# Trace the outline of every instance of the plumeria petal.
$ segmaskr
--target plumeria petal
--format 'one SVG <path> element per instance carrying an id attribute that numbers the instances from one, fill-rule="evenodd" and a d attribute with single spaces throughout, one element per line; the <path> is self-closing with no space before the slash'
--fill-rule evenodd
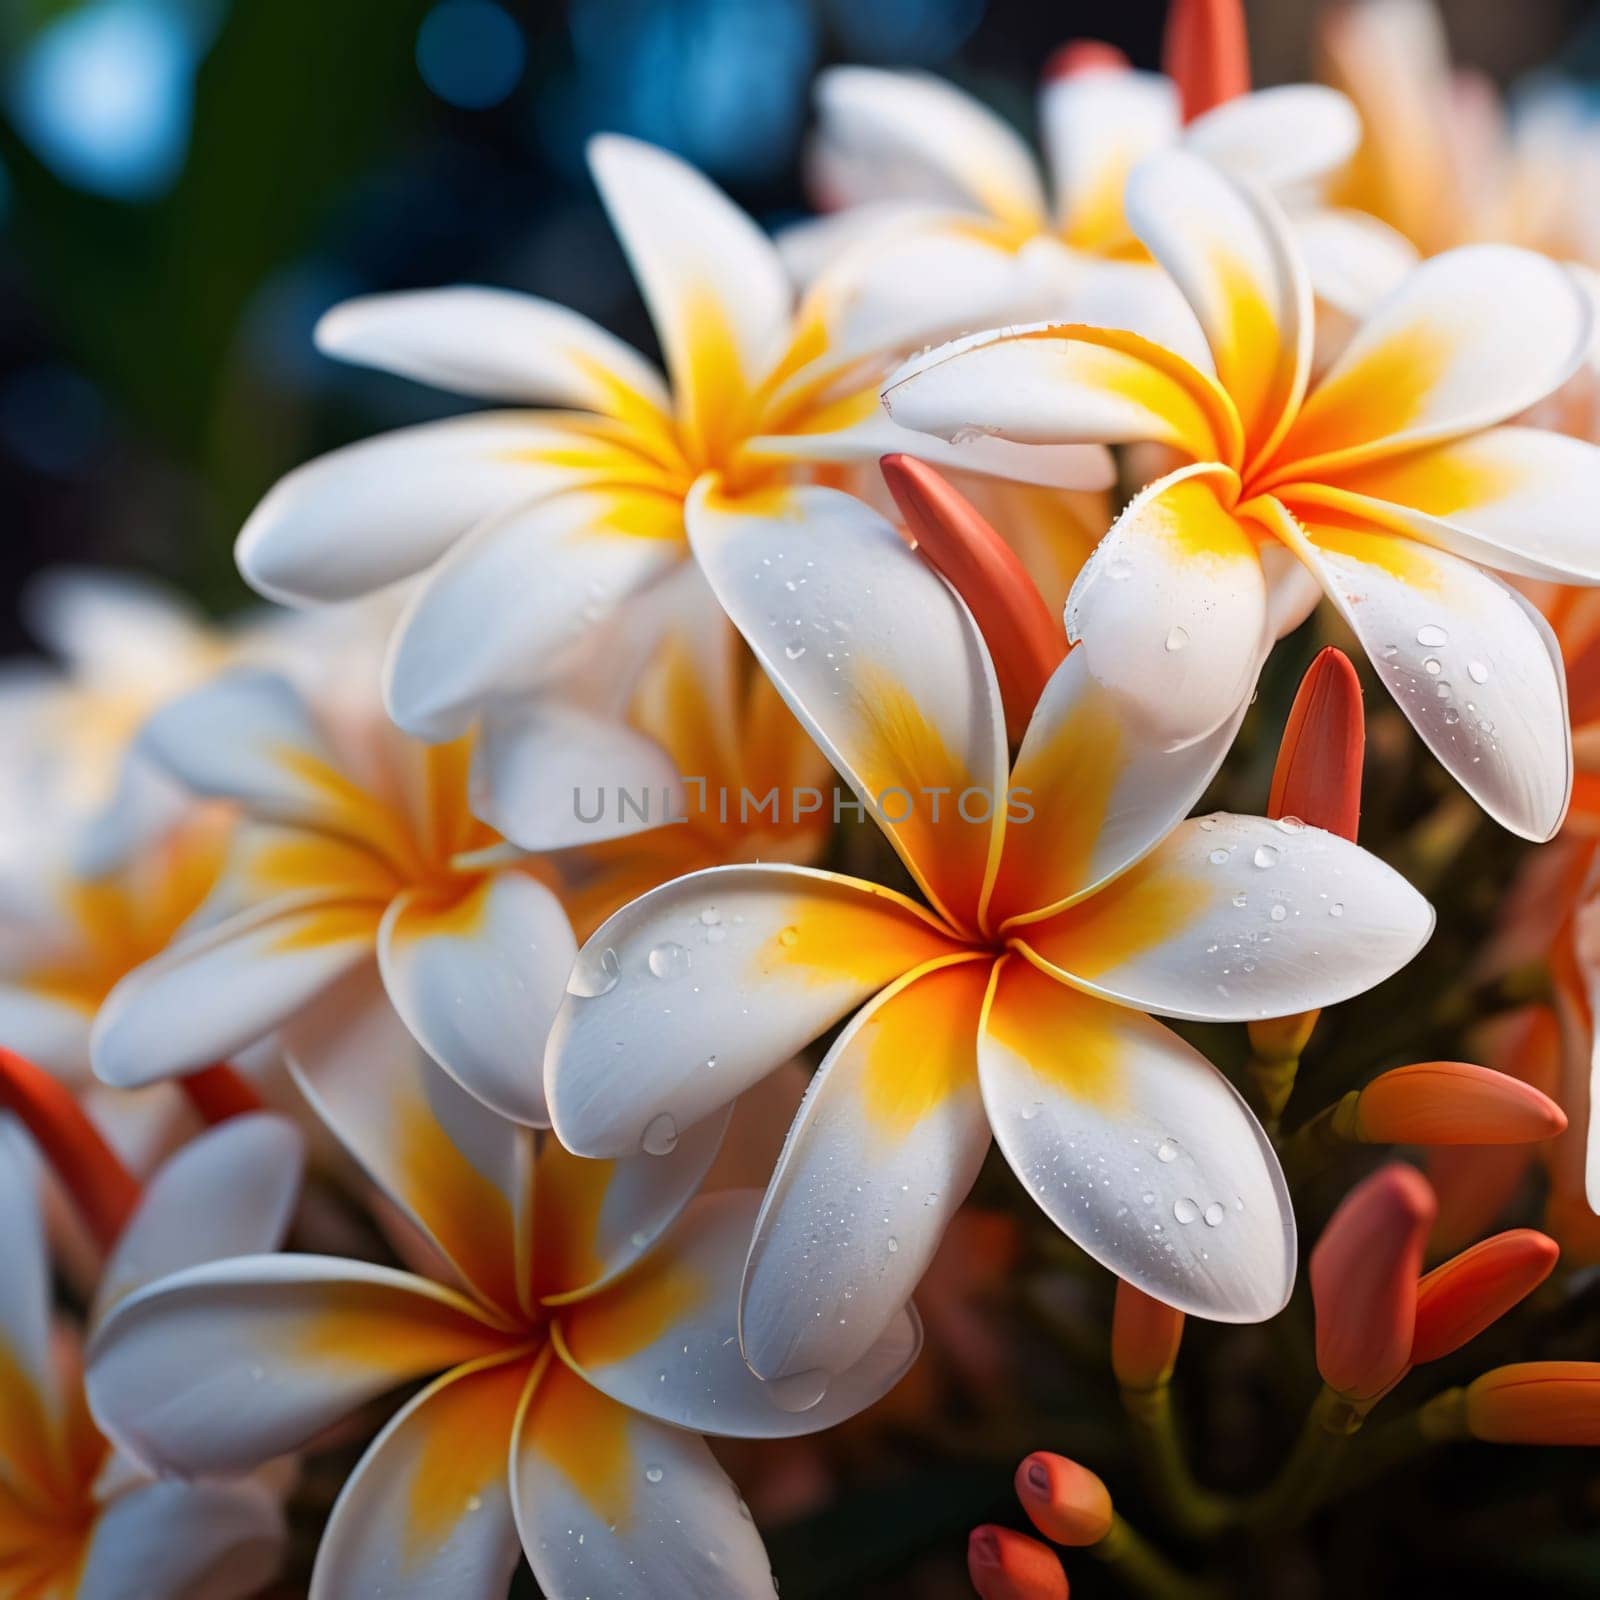
<path id="1" fill-rule="evenodd" d="M 1213 1067 L 1175 1035 L 1144 1015 L 1079 994 L 1013 956 L 1000 969 L 980 1040 L 980 1078 L 996 1141 L 1026 1188 L 1056 1224 L 1108 1270 L 1177 1309 L 1222 1321 L 1257 1321 L 1273 1315 L 1288 1299 L 1295 1268 L 1295 1228 L 1289 1196 L 1270 1143 L 1235 1091 Z"/>
<path id="2" fill-rule="evenodd" d="M 1296 245 L 1306 266 L 1321 312 L 1336 311 L 1340 317 L 1331 319 L 1339 336 L 1347 337 L 1352 328 L 1343 319 L 1362 320 L 1415 269 L 1419 258 L 1415 246 L 1402 234 L 1367 213 L 1345 209 L 1322 208 L 1292 217 Z M 1319 367 L 1337 354 L 1337 346 L 1329 346 L 1319 317 L 1316 360 Z"/>
<path id="3" fill-rule="evenodd" d="M 1121 698 L 1098 684 L 1089 671 L 1084 650 L 1071 651 L 1047 684 L 1028 727 L 1011 774 L 1012 814 L 987 919 L 991 927 L 1011 918 L 1033 921 L 1090 892 L 1154 847 L 1198 800 L 1232 743 L 1238 719 L 1228 720 L 1211 735 L 1169 752 L 1143 737 Z"/>
<path id="4" fill-rule="evenodd" d="M 1218 813 L 1181 824 L 1154 850 L 1116 880 L 1065 912 L 1021 930 L 1028 947 L 1068 981 L 1092 994 L 1161 1014 L 1191 1019 L 1238 1020 L 1296 1013 L 1345 1000 L 1390 976 L 1414 956 L 1433 929 L 1433 910 L 1399 874 L 1360 847 L 1333 834 L 1295 822 Z"/>
<path id="5" fill-rule="evenodd" d="M 546 886 L 525 873 L 507 869 L 487 876 L 463 898 L 441 902 L 422 889 L 404 892 L 391 903 L 378 933 L 378 956 L 386 990 L 407 1026 L 433 1057 L 472 1094 L 508 1119 L 542 1127 L 549 1122 L 543 1094 L 543 1044 L 562 998 L 577 945 L 561 903 Z"/>
<path id="6" fill-rule="evenodd" d="M 566 1361 L 611 1398 L 667 1423 L 717 1435 L 768 1438 L 815 1432 L 852 1416 L 882 1396 L 905 1373 L 920 1347 L 920 1326 L 909 1306 L 899 1302 L 878 1320 L 883 1326 L 858 1360 L 839 1373 L 802 1373 L 799 1382 L 762 1383 L 741 1358 L 735 1323 L 740 1271 L 756 1218 L 758 1195 L 737 1189 L 699 1197 L 646 1261 L 605 1293 L 567 1308 L 558 1325 L 559 1348 Z"/>
<path id="7" fill-rule="evenodd" d="M 455 546 L 413 593 L 397 628 L 385 666 L 384 699 L 392 717 L 407 731 L 427 739 L 451 738 L 463 733 L 486 697 L 538 687 L 589 627 L 682 559 L 682 500 L 658 489 L 603 483 L 571 489 L 518 507 L 486 522 Z"/>
<path id="8" fill-rule="evenodd" d="M 460 1088 L 427 1057 L 388 1005 L 369 968 L 356 972 L 304 1012 L 285 1033 L 284 1045 L 298 1083 L 320 1118 L 387 1194 L 421 1229 L 469 1285 L 511 1314 L 528 1298 L 516 1264 L 526 1253 L 533 1153 L 530 1133 L 501 1117 Z"/>
<path id="9" fill-rule="evenodd" d="M 753 389 L 779 355 L 789 330 L 793 293 L 777 251 L 760 229 L 697 171 L 670 153 L 631 139 L 609 134 L 592 139 L 588 148 L 591 171 L 638 280 L 664 353 L 681 419 L 689 435 L 703 445 L 714 444 L 731 408 Z"/>
<path id="10" fill-rule="evenodd" d="M 1004 716 L 992 667 L 975 624 L 963 604 L 877 513 L 852 496 L 828 489 L 804 487 L 775 492 L 754 505 L 697 489 L 688 506 L 692 545 L 711 588 L 797 716 L 872 812 L 934 904 L 954 921 L 971 923 L 997 860 L 1005 754 Z"/>
<path id="11" fill-rule="evenodd" d="M 513 1504 L 523 1546 L 541 1590 L 551 1600 L 578 1600 L 601 1593 L 611 1600 L 656 1600 L 663 1595 L 693 1595 L 698 1600 L 770 1600 L 776 1593 L 763 1543 L 738 1495 L 702 1439 L 629 1410 L 598 1391 L 558 1361 L 552 1361 L 532 1393 L 520 1420 L 512 1458 Z"/>
<path id="12" fill-rule="evenodd" d="M 961 205 L 1031 230 L 1042 225 L 1047 209 L 1032 153 L 1007 124 L 972 96 L 926 73 L 888 71 L 852 65 L 829 68 L 817 77 L 816 96 L 823 127 L 825 178 L 842 167 L 855 179 L 849 194 L 831 196 L 832 204 L 855 203 L 869 196 L 862 183 L 876 193 Z"/>
<path id="13" fill-rule="evenodd" d="M 1306 461 L 1316 460 L 1323 469 L 1473 432 L 1505 420 L 1553 392 L 1583 360 L 1590 340 L 1590 314 L 1583 296 L 1560 265 L 1534 253 L 1498 244 L 1463 247 L 1425 261 L 1376 307 L 1326 374 L 1315 384 L 1275 456 L 1287 472 L 1303 472 Z"/>
<path id="14" fill-rule="evenodd" d="M 615 472 L 619 450 L 610 434 L 587 425 L 523 412 L 479 413 L 398 430 L 334 451 L 307 463 L 282 478 L 254 510 L 238 537 L 235 554 L 241 573 L 257 592 L 287 603 L 337 601 L 374 591 L 425 569 L 478 522 L 572 482 L 601 480 Z"/>
<path id="15" fill-rule="evenodd" d="M 1354 153 L 1361 136 L 1361 121 L 1352 103 L 1337 91 L 1320 85 L 1294 84 L 1268 88 L 1237 97 L 1196 117 L 1182 130 L 1185 148 L 1234 176 L 1248 178 L 1275 191 L 1284 191 L 1335 171 Z"/>
<path id="16" fill-rule="evenodd" d="M 503 1600 L 521 1549 L 511 1505 L 508 1465 L 514 1424 L 532 1373 L 528 1359 L 496 1359 L 447 1373 L 406 1404 L 382 1430 L 344 1485 L 319 1544 L 309 1600 L 341 1600 L 354 1595 L 382 1595 L 393 1600 L 429 1600 L 446 1592 L 455 1600 Z"/>
<path id="17" fill-rule="evenodd" d="M 666 412 L 671 401 L 660 375 L 636 351 L 579 313 L 536 297 L 488 287 L 462 286 L 364 297 L 342 303 L 321 317 L 315 342 L 324 353 L 481 399 L 528 404 L 567 406 L 627 418 L 643 404 Z"/>
<path id="18" fill-rule="evenodd" d="M 1145 161 L 1129 179 L 1125 201 L 1132 228 L 1183 291 L 1204 330 L 1220 383 L 1239 411 L 1251 460 L 1268 454 L 1289 423 L 1309 378 L 1314 328 L 1310 285 L 1281 212 L 1263 192 L 1230 179 L 1198 155 L 1176 150 Z"/>
<path id="19" fill-rule="evenodd" d="M 1383 682 L 1432 752 L 1490 815 L 1516 834 L 1539 841 L 1553 836 L 1565 814 L 1572 783 L 1572 757 L 1560 650 L 1548 626 L 1527 601 L 1489 574 L 1446 552 L 1369 527 L 1301 524 L 1284 515 L 1279 534 L 1300 553 L 1363 644 Z"/>
<path id="20" fill-rule="evenodd" d="M 178 1150 L 147 1182 L 138 1204 L 105 1264 L 96 1290 L 91 1323 L 100 1322 L 115 1304 L 159 1277 L 193 1266 L 233 1256 L 266 1252 L 280 1247 L 298 1199 L 304 1156 L 304 1138 L 287 1118 L 269 1112 L 240 1115 L 211 1128 Z"/>
<path id="21" fill-rule="evenodd" d="M 91 1038 L 91 1056 L 97 1077 L 118 1087 L 135 1088 L 227 1058 L 264 1037 L 353 966 L 370 958 L 383 910 L 382 904 L 302 896 L 289 897 L 241 914 L 214 928 L 181 940 L 119 982 L 99 1011 Z"/>
<path id="22" fill-rule="evenodd" d="M 91 1347 L 87 1381 L 95 1417 L 116 1444 L 149 1468 L 184 1476 L 243 1471 L 301 1446 L 365 1402 L 410 1380 L 503 1350 L 509 1342 L 460 1295 L 412 1275 L 347 1260 L 301 1255 L 239 1257 L 187 1270 L 141 1290 L 121 1303 L 101 1326 Z"/>
<path id="23" fill-rule="evenodd" d="M 1088 673 L 1123 702 L 1126 715 L 1146 738 L 1175 749 L 1223 726 L 1249 696 L 1269 644 L 1265 578 L 1250 524 L 1230 511 L 1225 498 L 1235 482 L 1225 468 L 1197 464 L 1159 479 L 1131 501 L 1078 577 L 1067 606 L 1068 635 L 1081 643 Z"/>
<path id="24" fill-rule="evenodd" d="M 69 1590 L 76 1600 L 141 1600 L 154 1595 L 184 1596 L 184 1600 L 241 1600 L 262 1593 L 280 1568 L 286 1536 L 283 1514 L 276 1496 L 255 1483 L 198 1483 L 164 1482 L 148 1484 L 118 1497 L 96 1516 L 76 1585 Z"/>
<path id="25" fill-rule="evenodd" d="M 772 1070 L 886 984 L 922 963 L 959 949 L 915 904 L 890 891 L 838 875 L 773 864 L 711 869 L 680 878 L 640 897 L 610 918 L 581 949 L 550 1038 L 546 1061 L 546 1087 L 553 1124 L 563 1144 L 584 1155 L 611 1157 L 662 1146 Z"/>
<path id="26" fill-rule="evenodd" d="M 925 971 L 887 990 L 847 1025 L 823 1062 L 790 1132 L 757 1220 L 740 1299 L 740 1343 L 752 1370 L 764 1379 L 793 1384 L 825 1381 L 862 1360 L 910 1296 L 977 1176 L 991 1141 L 976 1071 L 977 1029 L 993 962 L 980 958 Z"/>

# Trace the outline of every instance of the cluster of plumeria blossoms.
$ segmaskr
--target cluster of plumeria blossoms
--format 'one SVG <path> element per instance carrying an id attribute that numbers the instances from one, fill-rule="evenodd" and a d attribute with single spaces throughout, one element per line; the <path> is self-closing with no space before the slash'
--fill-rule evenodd
<path id="1" fill-rule="evenodd" d="M 1048 63 L 1039 111 L 1050 184 L 1015 133 L 949 83 L 847 67 L 821 76 L 810 164 L 821 215 L 772 239 L 677 157 L 618 136 L 594 141 L 590 167 L 654 323 L 665 370 L 568 309 L 495 289 L 368 296 L 326 314 L 324 350 L 505 407 L 405 429 L 311 461 L 271 490 L 239 536 L 240 571 L 276 608 L 219 630 L 157 591 L 76 573 L 48 580 L 33 613 L 57 663 L 6 680 L 0 817 L 0 1188 L 11 1224 L 0 1286 L 0 1594 L 20 1600 L 238 1600 L 255 1593 L 499 1600 L 531 1579 L 551 1599 L 734 1600 L 776 1592 L 762 1533 L 868 1461 L 968 1448 L 936 1416 L 1000 1414 L 1016 1472 L 1032 1534 L 984 1524 L 966 1554 L 984 1600 L 1063 1600 L 1063 1545 L 1152 1597 L 1231 1593 L 1247 1532 L 1268 1559 L 1363 1489 L 1449 1441 L 1600 1444 L 1600 1366 L 1577 1338 L 1582 1268 L 1600 1261 L 1590 1075 L 1600 983 L 1600 633 L 1600 461 L 1580 389 L 1596 344 L 1592 293 L 1563 238 L 1493 217 L 1423 227 L 1361 42 L 1414 7 L 1372 0 L 1329 33 L 1336 87 L 1250 88 L 1237 5 L 1177 2 L 1161 74 L 1080 42 Z M 1283 1355 L 1255 1456 L 1197 1478 L 1174 1417 L 1185 1318 L 1268 1325 Z M 1019 1326 L 1024 1310 L 1075 1357 L 1066 1406 Z M 1204 1555 L 1196 1578 L 1127 1521 L 1127 1507 Z M 1379 684 L 1369 761 L 1362 673 Z"/>

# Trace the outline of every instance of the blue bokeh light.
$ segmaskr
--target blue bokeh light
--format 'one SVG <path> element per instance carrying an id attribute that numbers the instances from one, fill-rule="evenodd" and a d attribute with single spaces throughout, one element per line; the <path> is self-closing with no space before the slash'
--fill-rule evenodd
<path id="1" fill-rule="evenodd" d="M 928 65 L 944 62 L 973 34 L 984 12 L 984 0 L 828 0 L 823 4 L 829 25 L 847 56 L 867 61 L 906 65 Z"/>
<path id="2" fill-rule="evenodd" d="M 519 24 L 501 7 L 490 0 L 443 0 L 426 14 L 418 30 L 416 57 L 419 72 L 430 89 L 446 102 L 465 109 L 480 110 L 499 104 L 513 91 L 524 71 L 527 50 Z"/>

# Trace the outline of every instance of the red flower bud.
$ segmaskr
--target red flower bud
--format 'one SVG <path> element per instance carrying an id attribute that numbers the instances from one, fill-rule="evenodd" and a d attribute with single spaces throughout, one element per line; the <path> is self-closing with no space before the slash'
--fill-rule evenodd
<path id="1" fill-rule="evenodd" d="M 968 1541 L 968 1574 L 981 1600 L 1068 1600 L 1069 1586 L 1059 1559 L 1047 1546 L 1026 1535 L 994 1525 L 983 1525 L 973 1530 Z"/>
<path id="2" fill-rule="evenodd" d="M 1130 64 L 1125 54 L 1111 44 L 1097 40 L 1072 40 L 1057 47 L 1047 59 L 1041 77 L 1046 83 L 1092 71 L 1127 71 Z"/>
<path id="3" fill-rule="evenodd" d="M 1171 0 L 1163 43 L 1163 69 L 1179 88 L 1183 121 L 1188 122 L 1217 106 L 1249 91 L 1251 82 L 1246 28 L 1242 0 Z"/>
<path id="4" fill-rule="evenodd" d="M 1359 1092 L 1356 1115 L 1357 1134 L 1364 1141 L 1437 1145 L 1488 1145 L 1526 1143 L 1553 1138 L 1567 1127 L 1567 1117 L 1553 1100 L 1525 1082 L 1488 1068 L 1460 1062 L 1424 1062 L 1382 1073 Z"/>
<path id="5" fill-rule="evenodd" d="M 1025 1458 L 1016 1471 L 1014 1482 L 1019 1500 L 1038 1531 L 1056 1543 L 1073 1548 L 1098 1544 L 1111 1529 L 1113 1516 L 1112 1499 L 1104 1483 L 1094 1472 L 1060 1455 L 1039 1450 Z"/>
<path id="6" fill-rule="evenodd" d="M 1271 785 L 1267 814 L 1273 818 L 1288 816 L 1354 841 L 1358 834 L 1365 735 L 1364 715 L 1359 679 L 1347 656 L 1330 646 L 1319 653 L 1302 680 L 1286 722 Z"/>

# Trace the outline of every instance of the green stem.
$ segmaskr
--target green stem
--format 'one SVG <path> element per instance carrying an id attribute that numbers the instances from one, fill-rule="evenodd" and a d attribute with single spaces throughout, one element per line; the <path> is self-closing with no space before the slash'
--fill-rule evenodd
<path id="1" fill-rule="evenodd" d="M 1277 1058 L 1265 1057 L 1252 1052 L 1247 1062 L 1247 1072 L 1255 1090 L 1263 1125 L 1269 1134 L 1276 1137 L 1281 1119 L 1293 1089 L 1299 1066 L 1299 1055 Z"/>
<path id="2" fill-rule="evenodd" d="M 1111 1529 L 1101 1541 L 1090 1547 L 1091 1553 L 1135 1591 L 1151 1600 L 1221 1600 L 1221 1591 L 1213 1584 L 1193 1578 L 1182 1572 L 1132 1528 L 1120 1515 L 1114 1515 Z"/>
<path id="3" fill-rule="evenodd" d="M 1121 1388 L 1121 1400 L 1130 1422 L 1136 1452 L 1152 1494 L 1158 1499 L 1175 1528 L 1195 1538 L 1215 1538 L 1234 1517 L 1230 1502 L 1196 1483 L 1189 1471 L 1178 1430 L 1170 1384 L 1163 1383 L 1148 1389 Z"/>
<path id="4" fill-rule="evenodd" d="M 1311 1514 L 1330 1488 L 1349 1440 L 1362 1424 L 1364 1413 L 1324 1385 L 1309 1412 L 1291 1456 L 1275 1482 L 1252 1502 L 1245 1519 L 1271 1533 L 1282 1533 L 1300 1525 Z"/>
<path id="5" fill-rule="evenodd" d="M 1407 1415 L 1386 1424 L 1365 1437 L 1336 1484 L 1338 1494 L 1352 1493 L 1378 1480 L 1444 1441 L 1466 1437 L 1464 1414 L 1465 1391 L 1457 1387 L 1440 1394 Z"/>
<path id="6" fill-rule="evenodd" d="M 1304 1181 L 1322 1170 L 1359 1139 L 1357 1132 L 1357 1113 L 1360 1091 L 1352 1090 L 1339 1100 L 1325 1107 L 1298 1129 L 1282 1146 L 1280 1156 L 1286 1177 L 1292 1185 Z"/>

